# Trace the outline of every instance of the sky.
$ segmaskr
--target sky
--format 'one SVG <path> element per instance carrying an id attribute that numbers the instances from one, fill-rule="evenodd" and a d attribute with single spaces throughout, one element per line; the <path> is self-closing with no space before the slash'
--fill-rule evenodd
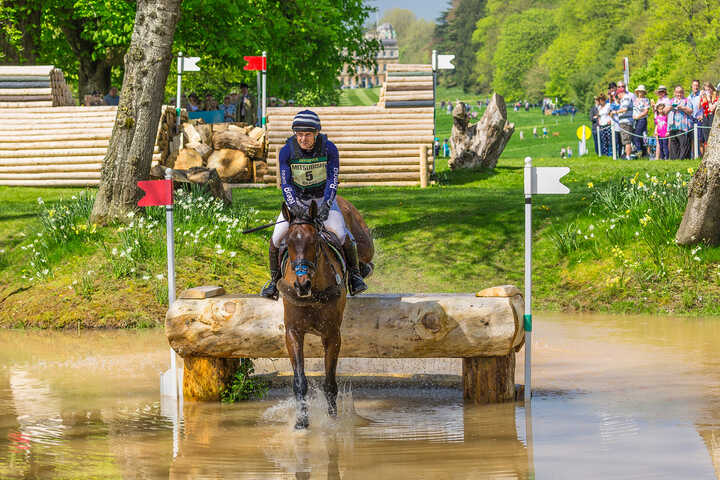
<path id="1" fill-rule="evenodd" d="M 396 8 L 408 9 L 414 12 L 416 16 L 434 22 L 439 17 L 442 12 L 448 8 L 449 4 L 449 0 L 366 0 L 366 2 L 372 6 L 377 7 L 380 18 L 382 18 L 384 12 L 389 9 Z"/>

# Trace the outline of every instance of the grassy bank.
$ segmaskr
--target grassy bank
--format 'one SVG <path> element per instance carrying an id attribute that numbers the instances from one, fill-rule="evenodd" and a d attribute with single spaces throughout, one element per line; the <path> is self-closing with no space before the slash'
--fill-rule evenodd
<path id="1" fill-rule="evenodd" d="M 535 307 L 547 310 L 716 314 L 720 306 L 720 249 L 706 247 L 689 249 L 677 247 L 672 240 L 684 208 L 686 184 L 697 161 L 619 161 L 589 157 L 560 160 L 558 143 L 570 143 L 580 119 L 545 117 L 533 111 L 509 114 L 520 129 L 545 121 L 560 135 L 546 139 L 514 136 L 495 170 L 453 172 L 438 158 L 436 184 L 426 189 L 376 187 L 341 191 L 363 212 L 376 237 L 376 274 L 368 281 L 372 292 L 463 292 L 506 283 L 523 284 L 523 156 L 532 154 L 536 166 L 570 165 L 571 172 L 563 181 L 571 187 L 570 195 L 537 197 L 534 203 L 535 237 Z M 0 187 L 0 326 L 79 327 L 140 327 L 161 324 L 165 309 L 166 291 L 164 216 L 161 209 L 152 209 L 143 217 L 129 218 L 125 224 L 101 228 L 87 223 L 92 198 L 77 189 L 49 189 Z M 270 230 L 244 236 L 238 233 L 243 227 L 269 222 L 277 215 L 281 200 L 275 189 L 235 190 L 233 207 L 225 209 L 192 192 L 178 196 L 176 219 L 178 290 L 202 284 L 220 284 L 233 293 L 255 293 L 266 280 L 266 247 Z M 438 117 L 438 129 L 450 127 L 449 118 Z"/>

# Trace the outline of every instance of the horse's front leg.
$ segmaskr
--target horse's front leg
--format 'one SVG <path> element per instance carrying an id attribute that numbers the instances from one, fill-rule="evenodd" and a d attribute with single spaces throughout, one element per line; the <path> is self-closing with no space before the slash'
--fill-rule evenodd
<path id="1" fill-rule="evenodd" d="M 298 429 L 307 428 L 309 424 L 307 403 L 306 398 L 308 387 L 307 381 L 304 370 L 304 356 L 303 351 L 304 333 L 298 332 L 290 328 L 286 328 L 286 344 L 293 369 L 293 391 L 296 399 L 297 417 L 295 428 Z"/>
<path id="2" fill-rule="evenodd" d="M 324 360 L 325 366 L 325 374 L 324 391 L 328 405 L 328 414 L 332 416 L 337 416 L 337 407 L 336 402 L 338 391 L 336 379 L 336 370 L 341 343 L 340 331 L 335 331 L 322 338 L 325 354 Z"/>

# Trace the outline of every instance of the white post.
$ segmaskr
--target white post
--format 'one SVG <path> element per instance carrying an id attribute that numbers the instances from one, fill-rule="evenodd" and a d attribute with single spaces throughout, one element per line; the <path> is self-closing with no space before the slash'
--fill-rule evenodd
<path id="1" fill-rule="evenodd" d="M 699 145 L 698 126 L 696 122 L 693 126 L 693 139 L 694 157 L 692 158 L 696 159 L 699 158 Z"/>
<path id="2" fill-rule="evenodd" d="M 183 67 L 183 56 L 182 52 L 178 52 L 177 75 L 177 85 L 176 108 L 176 134 L 180 134 L 181 122 L 180 118 L 181 114 L 181 82 Z M 180 146 L 182 149 L 182 134 L 180 137 Z"/>
<path id="3" fill-rule="evenodd" d="M 611 140 L 612 156 L 613 160 L 617 160 L 617 155 L 616 134 L 614 126 L 613 127 L 611 123 L 610 132 L 611 136 Z"/>
<path id="4" fill-rule="evenodd" d="M 174 233 L 173 210 L 173 204 L 165 205 L 166 211 L 166 228 L 168 271 L 168 301 L 170 306 L 175 300 L 175 268 L 174 245 Z M 170 351 L 171 367 L 172 376 L 174 387 L 173 386 L 174 397 L 178 398 L 178 391 L 179 391 L 177 379 L 176 358 L 175 352 L 171 347 Z M 172 180 L 172 174 L 170 170 L 166 170 L 165 179 Z"/>
<path id="5" fill-rule="evenodd" d="M 262 54 L 263 59 L 262 72 L 262 121 L 261 125 L 263 128 L 267 128 L 266 124 L 267 100 L 266 90 L 267 86 L 267 70 L 266 66 L 267 56 L 266 51 L 263 51 Z"/>
<path id="6" fill-rule="evenodd" d="M 532 319 L 531 311 L 532 273 L 532 182 L 533 178 L 532 165 L 532 161 L 530 157 L 525 157 L 524 178 L 525 208 L 525 308 L 523 320 L 525 334 L 525 351 L 524 394 L 525 406 L 528 407 L 530 403 L 531 393 L 531 363 Z"/>
<path id="7" fill-rule="evenodd" d="M 597 133 L 597 141 L 596 145 L 597 149 L 596 153 L 598 156 L 602 156 L 602 152 L 601 133 L 601 129 L 599 125 L 596 127 Z"/>
<path id="8" fill-rule="evenodd" d="M 261 87 L 262 89 L 261 82 L 261 72 L 257 70 L 256 81 L 257 85 L 256 90 L 257 95 L 256 108 L 256 125 L 261 124 L 262 112 L 262 96 Z"/>
<path id="9" fill-rule="evenodd" d="M 433 84 L 433 136 L 432 159 L 432 172 L 435 172 L 436 162 L 435 147 L 436 129 L 435 125 L 436 119 L 436 89 L 437 77 L 438 61 L 437 50 L 433 50 L 432 53 Z"/>

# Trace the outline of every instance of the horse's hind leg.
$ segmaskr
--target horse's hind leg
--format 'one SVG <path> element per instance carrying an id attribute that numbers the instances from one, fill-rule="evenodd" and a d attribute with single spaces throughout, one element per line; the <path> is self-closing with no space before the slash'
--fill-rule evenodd
<path id="1" fill-rule="evenodd" d="M 290 329 L 286 329 L 286 345 L 290 358 L 294 373 L 293 382 L 293 391 L 296 399 L 297 417 L 295 428 L 298 429 L 307 428 L 309 424 L 306 396 L 308 387 L 304 369 L 304 357 L 303 350 L 304 334 Z"/>
<path id="2" fill-rule="evenodd" d="M 325 376 L 324 391 L 328 405 L 328 414 L 332 416 L 337 416 L 337 407 L 336 402 L 338 390 L 336 379 L 336 370 L 341 343 L 341 339 L 339 331 L 337 331 L 325 336 L 322 339 L 325 352 Z"/>

